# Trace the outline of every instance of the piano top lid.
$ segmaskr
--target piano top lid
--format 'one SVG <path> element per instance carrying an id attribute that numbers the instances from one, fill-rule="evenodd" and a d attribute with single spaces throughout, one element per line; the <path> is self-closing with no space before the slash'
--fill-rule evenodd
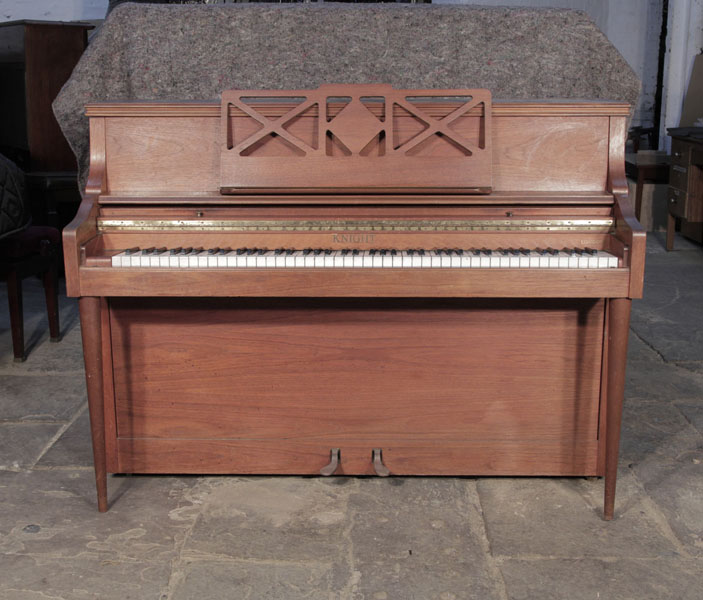
<path id="1" fill-rule="evenodd" d="M 492 116 L 630 116 L 631 104 L 619 101 L 596 99 L 498 99 L 492 98 Z M 216 100 L 189 100 L 179 101 L 157 100 L 125 100 L 110 102 L 94 102 L 85 104 L 85 115 L 89 117 L 208 117 L 219 118 L 221 114 L 221 104 Z M 274 102 L 267 107 L 273 114 L 276 110 L 282 115 L 283 109 Z M 240 110 L 230 107 L 230 115 L 245 115 Z"/>

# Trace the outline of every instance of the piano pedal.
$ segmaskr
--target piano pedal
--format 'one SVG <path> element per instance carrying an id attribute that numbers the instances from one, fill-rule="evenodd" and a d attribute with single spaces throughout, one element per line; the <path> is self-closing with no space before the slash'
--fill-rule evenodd
<path id="1" fill-rule="evenodd" d="M 373 461 L 373 466 L 376 473 L 379 477 L 388 477 L 390 474 L 390 470 L 383 464 L 382 455 L 382 450 L 379 448 L 374 448 L 372 453 Z"/>
<path id="2" fill-rule="evenodd" d="M 324 467 L 320 471 L 320 475 L 327 477 L 333 475 L 339 466 L 340 460 L 340 448 L 331 448 L 330 451 L 330 462 Z"/>

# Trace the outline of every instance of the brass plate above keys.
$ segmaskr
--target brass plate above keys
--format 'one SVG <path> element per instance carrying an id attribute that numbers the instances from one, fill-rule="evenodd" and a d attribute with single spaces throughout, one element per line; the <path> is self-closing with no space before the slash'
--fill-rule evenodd
<path id="1" fill-rule="evenodd" d="M 446 231 L 586 231 L 607 233 L 612 230 L 614 223 L 613 218 L 589 219 L 504 219 L 454 220 L 333 220 L 228 220 L 182 219 L 167 220 L 161 219 L 113 219 L 103 218 L 98 220 L 98 230 L 104 232 L 121 231 L 125 232 L 144 231 L 214 231 L 249 232 L 373 231 L 397 231 L 401 232 Z"/>

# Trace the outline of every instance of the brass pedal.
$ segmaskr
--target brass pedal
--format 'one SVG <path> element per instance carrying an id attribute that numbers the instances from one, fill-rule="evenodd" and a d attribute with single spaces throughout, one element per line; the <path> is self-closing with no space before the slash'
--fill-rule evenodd
<path id="1" fill-rule="evenodd" d="M 390 475 L 390 471 L 383 463 L 382 454 L 382 450 L 379 448 L 374 448 L 372 453 L 373 461 L 373 466 L 375 471 L 378 476 L 383 477 L 387 477 Z"/>
<path id="2" fill-rule="evenodd" d="M 325 476 L 332 476 L 339 466 L 340 460 L 340 448 L 331 448 L 330 451 L 330 462 L 320 470 L 320 475 Z"/>

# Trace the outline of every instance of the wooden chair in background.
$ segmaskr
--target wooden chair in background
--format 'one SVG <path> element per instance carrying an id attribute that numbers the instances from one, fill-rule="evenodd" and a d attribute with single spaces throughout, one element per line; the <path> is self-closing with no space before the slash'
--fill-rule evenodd
<path id="1" fill-rule="evenodd" d="M 59 342 L 60 336 L 58 302 L 58 261 L 60 254 L 60 232 L 53 227 L 32 226 L 9 236 L 0 241 L 0 275 L 6 277 L 14 357 L 16 362 L 25 361 L 22 280 L 33 275 L 41 275 L 44 286 L 51 342 Z"/>

